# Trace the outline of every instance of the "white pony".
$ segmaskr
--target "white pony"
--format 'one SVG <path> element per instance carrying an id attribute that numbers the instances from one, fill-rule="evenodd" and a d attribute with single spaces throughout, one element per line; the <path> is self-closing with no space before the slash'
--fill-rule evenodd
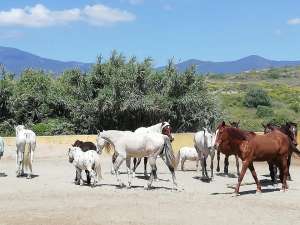
<path id="1" fill-rule="evenodd" d="M 133 178 L 132 173 L 130 166 L 131 161 L 131 157 L 135 157 L 140 158 L 145 157 L 149 157 L 149 163 L 152 169 L 152 173 L 148 182 L 145 186 L 145 188 L 151 188 L 152 183 L 154 178 L 154 173 L 156 169 L 156 159 L 159 154 L 164 150 L 165 157 L 165 161 L 172 175 L 173 183 L 173 188 L 177 188 L 176 179 L 174 170 L 176 165 L 176 161 L 173 152 L 169 137 L 158 133 L 143 133 L 139 134 L 139 133 L 128 132 L 121 134 L 117 131 L 102 131 L 99 136 L 109 142 L 113 146 L 115 150 L 118 154 L 116 159 L 114 163 L 114 168 L 118 184 L 122 187 L 124 185 L 121 181 L 119 175 L 118 169 L 126 158 L 126 162 L 128 177 L 128 186 L 131 187 L 132 179 Z"/>
<path id="2" fill-rule="evenodd" d="M 87 150 L 89 151 L 84 152 L 78 147 L 71 147 L 68 152 L 69 160 L 69 162 L 73 164 L 75 166 L 76 170 L 77 178 L 78 178 L 75 183 L 75 184 L 80 185 L 81 178 L 81 174 L 82 170 L 88 170 L 91 177 L 91 186 L 95 186 L 96 182 L 102 179 L 101 171 L 100 158 L 96 151 L 92 150 Z"/>
<path id="3" fill-rule="evenodd" d="M 0 137 L 0 160 L 3 155 L 4 153 L 4 141 L 2 137 Z"/>
<path id="4" fill-rule="evenodd" d="M 138 128 L 133 132 L 135 133 L 142 134 L 151 133 L 155 133 L 164 134 L 168 136 L 169 136 L 171 142 L 172 141 L 175 139 L 171 133 L 170 124 L 169 122 L 162 122 L 149 127 L 142 127 Z M 135 176 L 135 171 L 141 161 L 141 158 L 134 158 L 133 176 Z M 144 161 L 144 175 L 146 176 L 148 175 L 147 170 L 147 159 L 145 156 Z M 157 176 L 155 173 L 155 178 L 157 178 Z"/>
<path id="5" fill-rule="evenodd" d="M 199 162 L 200 159 L 198 153 L 194 147 L 183 147 L 181 148 L 180 148 L 177 154 L 176 158 L 177 166 L 181 161 L 181 170 L 184 171 L 184 164 L 186 160 L 192 161 L 196 161 L 196 169 L 198 172 Z"/>
<path id="6" fill-rule="evenodd" d="M 211 158 L 211 166 L 210 164 L 211 172 L 211 179 L 213 179 L 213 162 L 215 154 L 214 144 L 216 136 L 214 133 L 210 133 L 205 127 L 203 131 L 201 131 L 197 132 L 194 136 L 194 145 L 196 150 L 197 150 L 200 160 L 202 168 L 202 176 L 208 178 L 208 176 L 206 166 L 206 160 L 209 154 Z"/>
<path id="7" fill-rule="evenodd" d="M 36 145 L 36 136 L 34 132 L 25 128 L 23 125 L 19 125 L 15 127 L 16 135 L 16 146 L 17 148 L 16 155 L 17 173 L 16 171 L 17 177 L 24 175 L 24 167 L 29 170 L 27 177 L 29 180 L 32 176 L 32 165 L 34 157 L 34 153 Z"/>

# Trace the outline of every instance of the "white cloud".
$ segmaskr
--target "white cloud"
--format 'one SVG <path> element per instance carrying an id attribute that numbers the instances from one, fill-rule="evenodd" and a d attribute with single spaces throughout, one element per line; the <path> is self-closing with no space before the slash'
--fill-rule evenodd
<path id="1" fill-rule="evenodd" d="M 38 4 L 32 7 L 18 8 L 13 8 L 8 11 L 0 11 L 0 26 L 13 26 L 36 27 L 41 27 L 67 24 L 73 22 L 83 21 L 88 23 L 92 25 L 96 25 L 100 26 L 112 24 L 120 22 L 126 22 L 135 20 L 135 16 L 129 12 L 120 10 L 120 9 L 111 8 L 101 4 L 92 5 L 88 5 L 81 9 L 76 8 L 57 11 L 52 11 L 41 4 Z"/>
<path id="2" fill-rule="evenodd" d="M 292 18 L 294 19 L 289 19 L 287 23 L 291 25 L 300 25 L 300 18 Z"/>

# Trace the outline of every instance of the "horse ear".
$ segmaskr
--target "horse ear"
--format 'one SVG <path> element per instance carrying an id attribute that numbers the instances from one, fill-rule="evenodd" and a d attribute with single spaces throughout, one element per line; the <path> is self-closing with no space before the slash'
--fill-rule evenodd
<path id="1" fill-rule="evenodd" d="M 261 124 L 265 129 L 266 127 L 266 125 L 262 123 Z"/>
<path id="2" fill-rule="evenodd" d="M 241 124 L 240 123 L 240 120 L 238 120 L 237 125 Z"/>
<path id="3" fill-rule="evenodd" d="M 225 127 L 224 126 L 226 125 L 225 121 L 222 121 L 221 126 Z"/>

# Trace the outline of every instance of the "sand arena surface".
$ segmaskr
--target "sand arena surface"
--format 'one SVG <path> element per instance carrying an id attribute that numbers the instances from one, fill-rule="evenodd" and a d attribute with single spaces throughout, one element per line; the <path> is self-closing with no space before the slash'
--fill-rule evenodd
<path id="1" fill-rule="evenodd" d="M 255 167 L 263 186 L 263 194 L 255 194 L 256 187 L 249 171 L 247 171 L 241 190 L 241 197 L 232 197 L 233 187 L 236 183 L 234 157 L 230 157 L 230 167 L 231 177 L 225 177 L 220 174 L 216 174 L 214 180 L 209 183 L 204 182 L 199 179 L 200 173 L 195 171 L 195 162 L 187 162 L 185 166 L 188 172 L 176 171 L 177 181 L 185 189 L 181 191 L 172 191 L 171 175 L 161 159 L 158 159 L 158 171 L 159 181 L 153 183 L 155 188 L 148 191 L 143 189 L 145 182 L 142 164 L 138 169 L 137 177 L 133 182 L 134 187 L 130 189 L 116 187 L 116 178 L 110 174 L 111 162 L 111 157 L 107 154 L 101 155 L 102 163 L 103 179 L 95 189 L 88 186 L 76 186 L 73 182 L 75 174 L 74 168 L 67 160 L 67 153 L 68 144 L 63 142 L 57 143 L 48 143 L 40 141 L 37 147 L 35 161 L 33 166 L 35 177 L 31 180 L 15 177 L 15 148 L 12 141 L 7 141 L 7 147 L 4 158 L 0 160 L 0 225 L 14 224 L 27 225 L 52 225 L 101 224 L 105 225 L 114 224 L 124 225 L 163 224 L 178 225 L 189 224 L 237 224 L 241 225 L 252 224 L 300 224 L 300 175 L 299 160 L 293 158 L 291 172 L 294 181 L 289 182 L 290 189 L 284 193 L 279 190 L 281 183 L 277 188 L 269 185 L 268 168 L 266 163 L 255 163 Z M 127 184 L 127 174 L 123 173 L 120 178 Z M 120 171 L 125 172 L 125 162 Z"/>

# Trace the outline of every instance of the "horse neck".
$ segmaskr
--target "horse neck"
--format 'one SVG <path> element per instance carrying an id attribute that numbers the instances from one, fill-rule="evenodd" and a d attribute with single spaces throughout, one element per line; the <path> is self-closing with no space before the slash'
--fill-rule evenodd
<path id="1" fill-rule="evenodd" d="M 162 123 L 158 123 L 158 124 L 148 127 L 147 128 L 148 130 L 152 132 L 161 133 L 162 131 Z"/>

